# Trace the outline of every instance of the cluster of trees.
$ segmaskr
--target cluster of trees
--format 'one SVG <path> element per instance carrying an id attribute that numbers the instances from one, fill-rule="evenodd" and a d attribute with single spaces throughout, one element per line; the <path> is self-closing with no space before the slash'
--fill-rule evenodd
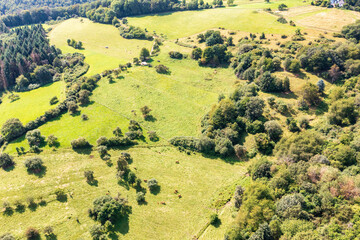
<path id="1" fill-rule="evenodd" d="M 18 85 L 22 87 L 31 84 L 43 84 L 52 81 L 55 74 L 54 70 L 49 69 L 48 64 L 52 64 L 55 58 L 60 54 L 60 50 L 56 49 L 52 46 L 50 46 L 44 30 L 41 25 L 35 25 L 37 26 L 16 28 L 9 33 L 10 37 L 10 40 L 5 40 L 0 42 L 0 90 L 8 89 L 16 85 Z"/>
<path id="2" fill-rule="evenodd" d="M 232 56 L 231 52 L 227 50 L 227 45 L 217 44 L 216 45 L 207 47 L 203 50 L 200 48 L 195 48 L 192 52 L 191 57 L 199 62 L 199 65 L 206 66 L 213 66 L 215 67 L 220 65 L 221 64 L 228 64 Z"/>
<path id="3" fill-rule="evenodd" d="M 81 41 L 77 41 L 73 39 L 67 39 L 67 43 L 69 47 L 70 46 L 76 49 L 83 49 L 83 43 Z"/>
<path id="4" fill-rule="evenodd" d="M 153 36 L 145 30 L 139 27 L 136 27 L 131 25 L 127 25 L 123 24 L 118 27 L 121 36 L 127 39 L 138 39 L 149 40 L 153 40 Z"/>
<path id="5" fill-rule="evenodd" d="M 95 0 L 53 0 L 49 1 L 45 0 L 40 0 L 36 1 L 26 0 L 19 1 L 13 0 L 8 1 L 6 0 L 1 0 L 0 3 L 0 11 L 1 15 L 16 13 L 24 10 L 28 10 L 45 7 L 53 8 L 58 7 L 64 7 L 73 5 L 77 4 L 81 4 L 94 1 Z"/>

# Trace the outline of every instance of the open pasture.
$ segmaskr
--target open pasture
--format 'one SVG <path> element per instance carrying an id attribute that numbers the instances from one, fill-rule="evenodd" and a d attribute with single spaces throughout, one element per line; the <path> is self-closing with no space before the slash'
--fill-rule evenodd
<path id="1" fill-rule="evenodd" d="M 222 192 L 224 187 L 232 185 L 244 174 L 242 165 L 232 165 L 218 159 L 211 159 L 205 158 L 200 155 L 189 155 L 179 152 L 173 148 L 134 148 L 127 150 L 133 158 L 133 162 L 129 167 L 142 179 L 156 178 L 161 186 L 160 192 L 155 195 L 148 192 L 146 196 L 147 204 L 141 205 L 136 204 L 136 192 L 132 187 L 128 190 L 117 183 L 115 164 L 120 152 L 111 152 L 114 165 L 110 167 L 95 154 L 94 158 L 68 151 L 48 152 L 42 156 L 47 171 L 41 176 L 29 175 L 23 165 L 26 157 L 19 157 L 15 159 L 17 164 L 14 169 L 8 172 L 1 170 L 0 198 L 13 204 L 17 200 L 26 205 L 23 211 L 13 211 L 11 216 L 0 214 L 2 225 L 0 233 L 11 232 L 17 237 L 22 238 L 26 227 L 33 226 L 43 230 L 45 226 L 52 225 L 58 239 L 90 239 L 89 228 L 96 223 L 88 217 L 87 210 L 91 207 L 94 199 L 109 192 L 113 196 L 119 193 L 128 198 L 129 203 L 132 207 L 132 213 L 127 221 L 120 222 L 116 231 L 111 235 L 113 239 L 191 239 L 202 228 L 207 224 L 209 216 L 214 210 L 212 206 L 214 199 Z M 86 183 L 83 174 L 84 170 L 93 170 L 98 183 L 92 186 Z M 45 205 L 29 209 L 26 202 L 27 197 L 34 197 L 36 202 L 41 198 L 46 201 Z M 68 196 L 66 201 L 61 202 L 56 200 L 54 192 L 57 188 L 64 189 Z M 174 190 L 178 190 L 179 194 L 174 194 Z M 165 201 L 165 206 L 159 203 Z M 177 197 L 180 193 L 182 198 Z M 179 160 L 179 164 L 174 163 Z"/>

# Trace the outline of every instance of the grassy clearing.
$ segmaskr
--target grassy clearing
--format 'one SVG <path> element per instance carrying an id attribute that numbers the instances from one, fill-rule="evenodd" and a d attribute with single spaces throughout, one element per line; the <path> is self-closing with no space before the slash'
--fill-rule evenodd
<path id="1" fill-rule="evenodd" d="M 263 32 L 270 33 L 289 34 L 294 32 L 295 28 L 289 25 L 279 23 L 276 16 L 260 11 L 256 11 L 253 9 L 229 8 L 216 8 L 218 9 L 213 9 L 197 11 L 177 12 L 135 17 L 128 18 L 130 24 L 144 28 L 146 28 L 150 31 L 154 31 L 165 34 L 170 39 L 175 39 L 188 36 L 213 28 L 223 27 L 227 29 L 244 31 L 248 32 L 259 33 Z"/>
<path id="2" fill-rule="evenodd" d="M 96 145 L 96 141 L 100 136 L 113 137 L 113 131 L 116 127 L 120 127 L 124 133 L 128 131 L 129 120 L 117 113 L 97 103 L 94 103 L 86 107 L 80 109 L 82 112 L 74 116 L 67 113 L 59 118 L 49 122 L 39 128 L 43 136 L 47 136 L 51 134 L 55 135 L 58 139 L 62 148 L 71 148 L 71 141 L 80 137 L 85 137 L 91 144 Z M 8 146 L 7 151 L 12 153 L 16 153 L 15 148 L 21 146 L 27 149 L 29 148 L 27 140 L 23 137 Z M 86 114 L 89 118 L 89 120 L 83 121 L 80 114 Z M 144 135 L 147 136 L 147 132 L 144 128 Z M 146 137 L 145 142 L 151 142 Z M 145 143 L 141 141 L 138 143 L 142 144 Z M 44 148 L 48 150 L 48 147 Z"/>
<path id="3" fill-rule="evenodd" d="M 139 206 L 135 200 L 135 189 L 127 190 L 123 187 L 119 186 L 115 177 L 115 166 L 109 167 L 98 157 L 91 158 L 87 155 L 80 155 L 73 152 L 64 151 L 44 154 L 41 155 L 47 168 L 45 176 L 39 177 L 27 174 L 23 164 L 25 157 L 16 158 L 17 165 L 14 170 L 7 172 L 1 170 L 2 180 L 0 184 L 0 199 L 13 203 L 17 200 L 23 201 L 30 196 L 37 198 L 42 197 L 48 202 L 46 206 L 38 206 L 34 212 L 27 208 L 24 213 L 14 212 L 12 216 L 0 215 L 2 226 L 0 233 L 10 232 L 21 238 L 26 228 L 32 226 L 42 229 L 48 225 L 52 225 L 59 239 L 89 239 L 88 229 L 95 223 L 87 215 L 87 209 L 91 206 L 94 199 L 109 192 L 114 196 L 118 192 L 127 197 L 133 209 L 128 222 L 122 222 L 116 235 L 130 239 L 154 239 L 189 239 L 194 235 L 205 225 L 212 210 L 211 206 L 212 198 L 218 194 L 222 186 L 228 186 L 241 177 L 243 170 L 242 165 L 232 165 L 225 163 L 221 160 L 204 158 L 200 155 L 188 155 L 184 153 L 180 153 L 173 148 L 134 148 L 127 151 L 132 155 L 134 160 L 131 165 L 138 177 L 145 179 L 156 178 L 161 186 L 160 194 L 155 195 L 147 193 L 146 197 L 148 204 Z M 98 181 L 98 186 L 90 186 L 84 181 L 83 172 L 88 169 L 93 170 Z M 66 202 L 55 201 L 54 190 L 57 188 L 61 188 L 70 194 Z M 121 152 L 112 152 L 112 158 L 114 162 Z M 183 196 L 180 200 L 174 192 L 175 188 Z M 158 204 L 163 200 L 167 205 Z M 177 159 L 181 164 L 176 164 Z"/>
<path id="4" fill-rule="evenodd" d="M 46 86 L 27 92 L 17 93 L 13 93 L 19 95 L 20 99 L 12 102 L 8 99 L 9 93 L 2 96 L 2 102 L 0 105 L 0 113 L 4 113 L 0 117 L 0 126 L 2 126 L 4 122 L 10 118 L 18 118 L 25 124 L 30 121 L 35 119 L 46 111 L 50 109 L 55 107 L 56 105 L 51 106 L 49 102 L 52 97 L 57 96 L 61 101 L 64 97 L 65 83 L 61 81 L 62 82 L 56 82 Z"/>
<path id="5" fill-rule="evenodd" d="M 133 57 L 137 57 L 142 47 L 151 48 L 153 42 L 142 40 L 128 40 L 121 37 L 118 31 L 114 26 L 95 23 L 92 22 L 88 19 L 79 18 L 75 19 L 70 19 L 59 24 L 53 27 L 53 29 L 49 34 L 50 42 L 58 47 L 65 53 L 80 52 L 84 54 L 86 58 L 86 62 L 91 65 L 88 74 L 90 76 L 101 72 L 105 70 L 117 68 L 119 64 L 123 64 L 127 62 L 132 62 Z M 67 39 L 74 39 L 78 41 L 82 41 L 85 49 L 80 51 L 73 48 L 67 45 Z"/>

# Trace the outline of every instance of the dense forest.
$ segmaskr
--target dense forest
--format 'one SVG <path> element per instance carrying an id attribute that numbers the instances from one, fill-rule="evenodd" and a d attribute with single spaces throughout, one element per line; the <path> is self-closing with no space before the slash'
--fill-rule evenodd
<path id="1" fill-rule="evenodd" d="M 59 7 L 72 6 L 70 5 L 80 4 L 93 1 L 95 0 L 39 0 L 35 1 L 29 0 L 1 0 L 0 3 L 0 15 L 12 14 L 13 13 L 19 12 L 24 10 L 28 10 L 37 8 L 46 7 L 52 8 Z"/>
<path id="2" fill-rule="evenodd" d="M 24 11 L 14 14 L 9 14 L 3 17 L 2 20 L 7 27 L 12 27 L 30 24 L 36 24 L 45 22 L 51 20 L 56 20 L 59 18 L 67 18 L 75 16 L 87 17 L 92 20 L 98 22 L 110 24 L 114 24 L 117 22 L 116 18 L 122 18 L 127 16 L 131 16 L 145 14 L 157 13 L 169 11 L 175 11 L 194 10 L 202 8 L 209 8 L 212 6 L 207 3 L 206 4 L 202 1 L 193 0 L 188 2 L 182 2 L 166 0 L 161 0 L 151 1 L 145 0 L 141 1 L 133 0 L 129 1 L 121 0 L 99 0 L 94 2 L 77 5 L 73 5 L 68 7 L 52 8 L 39 8 L 28 11 Z"/>
<path id="3" fill-rule="evenodd" d="M 41 25 L 35 25 L 37 26 L 17 28 L 11 31 L 9 35 L 10 40 L 0 42 L 0 87 L 1 90 L 10 88 L 22 80 L 17 78 L 21 75 L 28 79 L 29 83 L 34 84 L 43 84 L 52 81 L 52 74 L 46 70 L 46 67 L 40 67 L 52 63 L 61 50 L 54 49 L 56 47 L 50 46 L 44 30 Z"/>

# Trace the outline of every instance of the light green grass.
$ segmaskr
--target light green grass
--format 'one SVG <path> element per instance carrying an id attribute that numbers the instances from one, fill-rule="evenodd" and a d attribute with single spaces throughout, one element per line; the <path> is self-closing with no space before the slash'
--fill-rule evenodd
<path id="1" fill-rule="evenodd" d="M 39 206 L 34 212 L 26 208 L 24 213 L 14 212 L 12 216 L 6 216 L 0 214 L 1 227 L 0 234 L 10 232 L 21 238 L 26 228 L 32 226 L 42 229 L 49 224 L 53 227 L 58 239 L 90 239 L 88 230 L 95 222 L 88 217 L 87 211 L 92 205 L 94 199 L 109 192 L 114 196 L 119 192 L 129 199 L 129 203 L 132 207 L 132 213 L 129 218 L 128 228 L 124 222 L 117 233 L 120 239 L 191 239 L 207 222 L 210 214 L 212 198 L 218 194 L 222 187 L 230 185 L 244 174 L 242 165 L 231 165 L 217 159 L 208 159 L 198 155 L 188 155 L 184 153 L 180 153 L 173 148 L 134 148 L 127 151 L 134 157 L 131 167 L 140 179 L 147 179 L 156 178 L 162 188 L 158 195 L 146 194 L 147 205 L 138 206 L 135 199 L 136 193 L 134 189 L 127 190 L 117 184 L 115 165 L 109 168 L 95 153 L 95 158 L 66 151 L 43 154 L 41 156 L 47 168 L 46 174 L 42 178 L 32 175 L 28 175 L 23 165 L 25 157 L 15 158 L 17 164 L 14 170 L 7 172 L 0 170 L 2 177 L 0 184 L 0 199 L 8 201 L 12 204 L 17 200 L 25 202 L 26 198 L 32 196 L 36 198 L 42 197 L 49 203 L 45 206 Z M 84 170 L 93 170 L 98 181 L 98 186 L 91 186 L 86 183 L 83 174 Z M 71 195 L 66 202 L 62 203 L 55 200 L 54 192 L 55 188 L 62 188 Z M 121 152 L 111 152 L 114 162 Z M 174 192 L 175 188 L 183 196 L 180 200 Z M 166 205 L 158 204 L 163 201 Z M 176 164 L 177 159 L 180 163 Z"/>
<path id="2" fill-rule="evenodd" d="M 56 82 L 51 84 L 28 92 L 14 93 L 20 96 L 19 100 L 12 102 L 8 99 L 9 93 L 2 96 L 2 102 L 0 105 L 0 126 L 2 126 L 5 121 L 11 118 L 18 118 L 22 121 L 23 125 L 32 120 L 34 120 L 39 116 L 43 114 L 48 110 L 55 107 L 57 105 L 50 105 L 50 99 L 56 95 L 61 101 L 64 97 L 65 83 L 61 81 L 62 82 Z"/>
<path id="3" fill-rule="evenodd" d="M 124 133 L 128 131 L 129 120 L 117 113 L 97 103 L 79 109 L 82 112 L 74 116 L 68 113 L 64 114 L 59 118 L 49 122 L 39 128 L 41 134 L 46 137 L 52 134 L 58 138 L 61 148 L 71 148 L 71 141 L 80 137 L 84 137 L 92 144 L 96 147 L 96 141 L 100 136 L 113 137 L 113 131 L 116 127 L 120 127 Z M 15 147 L 23 147 L 26 149 L 30 149 L 26 139 L 23 137 L 8 145 L 6 152 L 15 153 Z M 90 119 L 85 121 L 81 119 L 82 114 L 86 114 Z M 147 130 L 143 128 L 144 135 L 147 136 Z M 153 143 L 146 138 L 145 141 L 149 143 Z M 142 140 L 139 144 L 146 144 Z M 45 147 L 45 149 L 49 149 L 49 147 Z"/>
<path id="4" fill-rule="evenodd" d="M 268 33 L 289 34 L 294 32 L 295 28 L 287 24 L 282 24 L 276 21 L 278 17 L 261 11 L 257 12 L 252 9 L 243 9 L 234 7 L 236 8 L 221 8 L 197 11 L 191 11 L 168 13 L 158 14 L 154 15 L 142 16 L 128 18 L 129 24 L 146 28 L 150 31 L 156 31 L 157 34 L 163 33 L 170 39 L 175 39 L 192 35 L 213 28 L 223 27 L 227 29 L 238 30 L 255 33 L 259 33 L 263 32 Z"/>
<path id="5" fill-rule="evenodd" d="M 50 42 L 60 49 L 65 53 L 80 52 L 84 54 L 86 58 L 86 62 L 91 65 L 88 74 L 90 76 L 106 70 L 117 68 L 119 64 L 124 64 L 127 62 L 132 62 L 133 57 L 138 57 L 140 50 L 144 47 L 151 48 L 153 42 L 144 40 L 128 40 L 121 37 L 118 30 L 114 26 L 95 23 L 92 22 L 88 19 L 79 18 L 75 19 L 70 19 L 59 24 L 53 27 L 53 29 L 49 34 Z M 74 39 L 77 41 L 82 41 L 85 49 L 79 51 L 67 45 L 67 39 Z"/>

